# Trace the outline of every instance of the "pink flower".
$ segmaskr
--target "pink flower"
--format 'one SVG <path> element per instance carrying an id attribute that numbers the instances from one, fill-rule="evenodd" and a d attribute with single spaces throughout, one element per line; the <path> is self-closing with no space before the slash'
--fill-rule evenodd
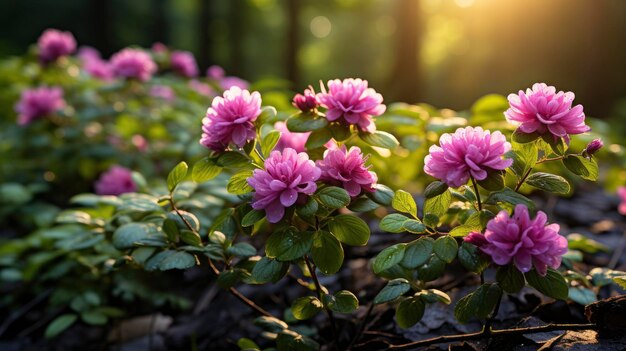
<path id="1" fill-rule="evenodd" d="M 41 87 L 34 89 L 29 89 L 22 91 L 20 101 L 15 105 L 15 110 L 18 114 L 18 124 L 23 126 L 29 124 L 36 119 L 51 115 L 57 111 L 64 108 L 66 104 L 63 98 L 64 92 L 60 87 Z"/>
<path id="2" fill-rule="evenodd" d="M 203 120 L 203 132 L 200 143 L 206 147 L 218 152 L 223 151 L 232 143 L 239 147 L 243 147 L 249 140 L 254 140 L 256 133 L 254 122 L 261 113 L 261 98 L 258 92 L 251 93 L 246 90 L 242 90 L 238 87 L 234 87 L 224 92 L 223 97 L 217 97 L 213 99 L 212 105 L 207 111 L 206 117 Z"/>
<path id="3" fill-rule="evenodd" d="M 198 67 L 195 59 L 192 53 L 187 51 L 174 51 L 171 55 L 171 66 L 174 71 L 180 75 L 189 78 L 198 76 Z"/>
<path id="4" fill-rule="evenodd" d="M 214 90 L 211 86 L 207 84 L 194 79 L 189 81 L 189 87 L 195 91 L 199 94 L 202 95 L 209 97 L 214 97 L 216 94 Z"/>
<path id="5" fill-rule="evenodd" d="M 137 187 L 132 178 L 132 173 L 128 168 L 116 165 L 110 168 L 107 172 L 103 173 L 95 184 L 95 190 L 98 195 L 119 195 L 125 193 L 137 191 Z"/>
<path id="6" fill-rule="evenodd" d="M 341 186 L 346 190 L 351 197 L 355 197 L 361 194 L 361 191 L 365 191 L 370 192 L 374 191 L 373 185 L 377 182 L 377 175 L 373 172 L 369 171 L 369 167 L 365 166 L 366 157 L 363 157 L 360 148 L 353 146 L 347 151 L 346 146 L 343 145 L 339 148 L 336 147 L 325 151 L 323 160 L 316 161 L 317 166 L 322 170 L 321 180 L 329 184 Z"/>
<path id="7" fill-rule="evenodd" d="M 489 173 L 495 170 L 504 170 L 512 164 L 512 159 L 502 159 L 503 155 L 511 149 L 511 145 L 499 131 L 492 133 L 479 127 L 458 128 L 454 134 L 445 133 L 440 138 L 440 146 L 432 145 L 429 150 L 430 154 L 425 157 L 424 172 L 443 181 L 452 187 L 458 187 L 467 183 L 471 176 L 477 180 L 485 180 Z"/>
<path id="8" fill-rule="evenodd" d="M 557 137 L 562 137 L 569 141 L 569 135 L 580 134 L 590 130 L 589 126 L 585 125 L 585 116 L 582 105 L 577 105 L 572 108 L 572 103 L 575 97 L 574 93 L 560 91 L 557 93 L 555 87 L 547 85 L 543 83 L 535 83 L 531 89 L 527 89 L 525 93 L 520 90 L 517 95 L 511 93 L 508 97 L 510 107 L 505 113 L 507 120 L 513 123 L 519 124 L 519 130 L 524 133 L 531 133 L 536 132 L 540 134 L 549 133 Z"/>
<path id="9" fill-rule="evenodd" d="M 175 100 L 176 96 L 174 91 L 171 87 L 164 85 L 156 85 L 152 87 L 151 88 L 149 92 L 150 96 L 162 99 L 168 102 L 172 102 Z"/>
<path id="10" fill-rule="evenodd" d="M 280 132 L 281 136 L 278 142 L 275 147 L 275 150 L 281 151 L 286 148 L 292 148 L 298 152 L 302 152 L 306 151 L 305 145 L 311 132 L 300 133 L 290 132 L 287 127 L 285 122 L 276 122 L 273 127 Z"/>
<path id="11" fill-rule="evenodd" d="M 310 111 L 316 109 L 319 105 L 316 95 L 311 89 L 304 89 L 304 95 L 300 94 L 295 95 L 293 99 L 292 104 L 300 110 L 304 112 Z"/>
<path id="12" fill-rule="evenodd" d="M 363 131 L 372 132 L 376 130 L 372 117 L 380 115 L 386 111 L 386 107 L 383 103 L 383 99 L 382 95 L 377 93 L 374 89 L 368 88 L 368 81 L 359 79 L 344 79 L 343 81 L 337 79 L 328 81 L 328 93 L 322 86 L 322 92 L 317 95 L 318 100 L 321 106 L 327 108 L 326 117 L 329 121 L 342 120 L 351 125 L 355 125 Z"/>
<path id="13" fill-rule="evenodd" d="M 517 205 L 512 216 L 505 211 L 500 211 L 496 217 L 487 223 L 487 228 L 484 235 L 476 232 L 470 234 L 465 240 L 476 245 L 485 253 L 490 256 L 496 265 L 506 265 L 512 262 L 523 273 L 530 271 L 533 265 L 540 275 L 545 276 L 548 266 L 555 269 L 560 266 L 562 256 L 568 251 L 568 244 L 567 239 L 559 234 L 560 228 L 558 224 L 547 224 L 547 215 L 539 210 L 535 219 L 530 219 L 528 209 L 523 205 Z"/>
<path id="14" fill-rule="evenodd" d="M 270 155 L 265 161 L 265 170 L 256 169 L 251 177 L 246 181 L 256 191 L 251 205 L 255 210 L 265 210 L 267 218 L 270 223 L 277 223 L 284 217 L 285 209 L 293 205 L 297 202 L 305 202 L 307 196 L 313 194 L 317 188 L 315 181 L 320 177 L 321 171 L 309 158 L 306 153 L 298 153 L 293 149 L 287 148 L 282 151 L 272 151 Z"/>
<path id="15" fill-rule="evenodd" d="M 60 57 L 72 54 L 76 49 L 76 42 L 72 34 L 67 31 L 61 31 L 54 29 L 46 29 L 38 39 L 39 57 L 42 62 L 46 63 L 54 61 Z"/>
<path id="16" fill-rule="evenodd" d="M 217 65 L 211 65 L 207 70 L 207 76 L 212 79 L 219 80 L 220 80 L 225 77 L 225 72 L 223 68 Z"/>
<path id="17" fill-rule="evenodd" d="M 115 75 L 119 77 L 137 79 L 141 81 L 148 81 L 158 68 L 148 53 L 138 49 L 126 48 L 115 54 L 111 58 L 111 62 Z"/>
<path id="18" fill-rule="evenodd" d="M 626 215 L 626 187 L 619 187 L 618 190 L 618 195 L 620 198 L 621 202 L 618 208 L 619 213 L 623 215 Z"/>

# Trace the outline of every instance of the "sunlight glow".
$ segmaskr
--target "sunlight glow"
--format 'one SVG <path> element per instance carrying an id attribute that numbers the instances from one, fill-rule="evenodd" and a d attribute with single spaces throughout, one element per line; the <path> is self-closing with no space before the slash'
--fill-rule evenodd
<path id="1" fill-rule="evenodd" d="M 324 16 L 317 16 L 312 19 L 310 23 L 310 28 L 311 32 L 315 37 L 320 38 L 325 38 L 330 34 L 332 27 L 330 20 Z"/>

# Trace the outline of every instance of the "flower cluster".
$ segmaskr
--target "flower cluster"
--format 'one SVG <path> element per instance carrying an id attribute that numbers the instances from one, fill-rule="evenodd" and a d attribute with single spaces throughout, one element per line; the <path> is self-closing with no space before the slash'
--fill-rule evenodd
<path id="1" fill-rule="evenodd" d="M 138 189 L 132 178 L 132 173 L 128 168 L 116 165 L 110 168 L 107 172 L 103 173 L 95 184 L 95 190 L 98 195 L 118 195 L 130 192 L 134 192 Z"/>
<path id="2" fill-rule="evenodd" d="M 386 107 L 383 103 L 383 97 L 373 89 L 368 87 L 368 81 L 359 79 L 344 79 L 343 81 L 337 79 L 328 81 L 328 92 L 322 87 L 323 91 L 317 95 L 317 99 L 322 107 L 327 108 L 326 117 L 329 121 L 340 121 L 350 125 L 354 125 L 362 131 L 373 132 L 376 130 L 372 117 L 381 115 L 385 112 Z"/>
<path id="3" fill-rule="evenodd" d="M 298 200 L 305 201 L 307 196 L 313 194 L 317 188 L 316 182 L 321 175 L 321 171 L 309 157 L 306 153 L 298 153 L 293 149 L 287 148 L 282 151 L 272 151 L 270 155 L 266 160 L 264 170 L 255 170 L 252 177 L 248 178 L 248 184 L 255 189 L 254 199 L 251 206 L 257 210 L 265 210 L 267 218 L 270 223 L 277 223 L 284 215 L 285 209 L 295 204 Z"/>
<path id="4" fill-rule="evenodd" d="M 223 90 L 227 90 L 233 87 L 238 87 L 241 89 L 248 89 L 249 83 L 243 79 L 233 76 L 226 76 L 224 71 L 222 67 L 215 65 L 207 68 L 207 76 L 212 79 L 216 80 L 220 86 Z"/>
<path id="5" fill-rule="evenodd" d="M 60 31 L 55 29 L 48 29 L 38 38 L 38 44 L 39 58 L 42 62 L 47 63 L 57 60 L 60 57 L 67 56 L 73 53 L 76 49 L 76 42 L 73 35 L 69 32 Z"/>
<path id="6" fill-rule="evenodd" d="M 258 92 L 251 93 L 238 87 L 234 87 L 224 92 L 223 97 L 218 97 L 214 98 L 212 105 L 207 111 L 206 117 L 203 120 L 203 132 L 200 143 L 206 147 L 217 152 L 224 151 L 231 143 L 241 148 L 249 141 L 254 139 L 256 135 L 256 131 L 254 122 L 261 112 L 261 98 Z"/>
<path id="7" fill-rule="evenodd" d="M 344 146 L 331 148 L 325 151 L 323 160 L 317 161 L 317 166 L 323 171 L 320 180 L 327 182 L 329 184 L 342 186 L 352 198 L 360 195 L 362 191 L 370 192 L 375 191 L 373 187 L 377 180 L 377 176 L 374 172 L 369 171 L 369 167 L 365 167 L 365 163 L 366 159 L 361 152 L 360 148 L 356 147 L 352 147 L 347 151 L 345 144 Z"/>
<path id="8" fill-rule="evenodd" d="M 503 170 L 509 167 L 513 161 L 509 159 L 502 159 L 503 155 L 511 149 L 511 145 L 499 131 L 494 132 L 486 131 L 479 127 L 458 128 L 454 134 L 444 133 L 440 139 L 440 146 L 434 145 L 430 147 L 430 154 L 425 157 L 424 172 L 441 180 L 452 187 L 458 187 L 467 183 L 471 176 L 477 180 L 485 180 L 489 173 L 498 170 Z"/>
<path id="9" fill-rule="evenodd" d="M 60 87 L 41 87 L 33 89 L 29 89 L 22 91 L 21 98 L 14 108 L 18 114 L 18 125 L 26 125 L 37 119 L 48 116 L 65 107 L 66 104 L 63 98 L 64 92 Z"/>
<path id="10" fill-rule="evenodd" d="M 142 81 L 148 81 L 158 68 L 148 53 L 142 50 L 129 48 L 126 48 L 115 54 L 111 58 L 111 63 L 114 72 L 117 77 L 135 79 Z"/>
<path id="11" fill-rule="evenodd" d="M 192 53 L 187 51 L 174 51 L 171 55 L 171 67 L 173 71 L 182 76 L 188 78 L 197 77 L 199 69 L 195 59 Z"/>
<path id="12" fill-rule="evenodd" d="M 562 256 L 568 251 L 568 244 L 567 239 L 559 234 L 559 224 L 547 224 L 547 215 L 540 210 L 534 219 L 530 218 L 528 210 L 524 205 L 517 205 L 512 216 L 505 211 L 500 211 L 495 218 L 488 222 L 485 234 L 474 232 L 467 236 L 464 240 L 478 246 L 481 251 L 490 256 L 496 265 L 506 265 L 512 262 L 522 272 L 529 272 L 533 266 L 541 276 L 545 276 L 548 267 L 556 268 L 560 266 Z"/>
<path id="13" fill-rule="evenodd" d="M 560 91 L 557 93 L 555 87 L 547 85 L 543 83 L 535 83 L 533 87 L 525 92 L 520 90 L 517 95 L 511 93 L 508 97 L 510 107 L 505 113 L 506 118 L 511 122 L 519 125 L 519 130 L 524 133 L 531 133 L 536 132 L 540 134 L 549 133 L 556 137 L 562 137 L 569 141 L 569 135 L 580 134 L 589 131 L 590 127 L 585 124 L 585 116 L 582 105 L 571 106 L 575 97 L 574 93 Z"/>

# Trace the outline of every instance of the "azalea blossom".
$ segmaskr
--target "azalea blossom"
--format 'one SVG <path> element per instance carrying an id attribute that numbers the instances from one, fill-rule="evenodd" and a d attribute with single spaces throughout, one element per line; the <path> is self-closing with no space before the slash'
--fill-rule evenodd
<path id="1" fill-rule="evenodd" d="M 454 134 L 445 133 L 440 138 L 440 146 L 434 145 L 430 147 L 429 154 L 425 158 L 424 172 L 439 179 L 452 187 L 458 187 L 466 184 L 471 177 L 477 180 L 485 180 L 491 172 L 507 169 L 514 162 L 510 159 L 503 159 L 503 155 L 511 149 L 511 145 L 501 132 L 497 131 L 492 133 L 479 127 L 458 128 Z"/>
<path id="2" fill-rule="evenodd" d="M 321 171 L 309 157 L 306 153 L 298 153 L 293 149 L 287 148 L 282 151 L 272 151 L 269 157 L 265 160 L 264 169 L 256 169 L 251 177 L 247 179 L 248 184 L 255 190 L 254 196 L 251 206 L 257 210 L 264 210 L 270 223 L 277 223 L 284 217 L 285 209 L 290 207 L 297 203 L 304 203 L 307 197 L 315 192 L 317 188 L 316 182 L 321 175 Z"/>
<path id="3" fill-rule="evenodd" d="M 547 215 L 540 210 L 534 219 L 531 219 L 527 207 L 521 204 L 516 206 L 513 215 L 509 216 L 507 211 L 500 211 L 495 218 L 491 219 L 487 224 L 485 234 L 472 232 L 464 240 L 477 246 L 481 251 L 490 256 L 495 264 L 500 265 L 515 264 L 519 271 L 526 273 L 534 266 L 540 275 L 546 276 L 548 266 L 555 269 L 560 266 L 562 257 L 568 250 L 568 244 L 567 239 L 559 234 L 560 226 L 556 224 L 547 224 Z"/>

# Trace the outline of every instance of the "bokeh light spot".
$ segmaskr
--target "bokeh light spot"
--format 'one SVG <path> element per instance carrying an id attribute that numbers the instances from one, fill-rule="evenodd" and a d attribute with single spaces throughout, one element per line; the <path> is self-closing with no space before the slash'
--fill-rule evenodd
<path id="1" fill-rule="evenodd" d="M 332 26 L 330 21 L 327 17 L 323 16 L 317 16 L 312 19 L 310 23 L 310 28 L 311 32 L 315 37 L 320 38 L 324 38 L 328 36 L 331 32 Z"/>

